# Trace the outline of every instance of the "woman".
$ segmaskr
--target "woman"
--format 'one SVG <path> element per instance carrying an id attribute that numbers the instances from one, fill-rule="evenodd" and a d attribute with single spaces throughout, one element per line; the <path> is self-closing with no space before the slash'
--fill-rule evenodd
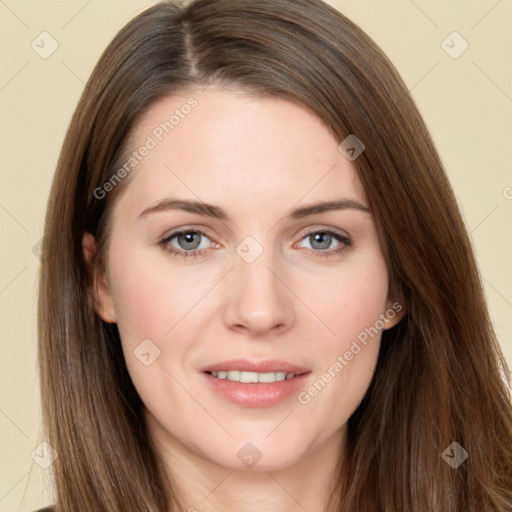
<path id="1" fill-rule="evenodd" d="M 512 511 L 512 417 L 508 370 L 491 327 L 472 250 L 451 189 L 427 129 L 396 70 L 373 41 L 336 10 L 317 0 L 196 0 L 185 4 L 161 3 L 143 12 L 122 29 L 103 54 L 87 85 L 68 130 L 51 191 L 42 251 L 39 328 L 43 417 L 49 443 L 58 454 L 54 467 L 59 512 L 83 510 L 112 511 L 240 510 L 377 511 Z"/>

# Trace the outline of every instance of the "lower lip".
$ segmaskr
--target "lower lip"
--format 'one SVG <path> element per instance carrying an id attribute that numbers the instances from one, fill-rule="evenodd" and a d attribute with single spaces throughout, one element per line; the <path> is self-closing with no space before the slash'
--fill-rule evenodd
<path id="1" fill-rule="evenodd" d="M 209 384 L 215 392 L 225 399 L 235 404 L 247 407 L 260 408 L 269 407 L 277 404 L 289 398 L 291 395 L 298 394 L 311 372 L 308 372 L 283 381 L 278 381 L 271 383 L 244 383 L 233 381 L 226 379 L 219 379 L 207 373 L 203 373 Z"/>

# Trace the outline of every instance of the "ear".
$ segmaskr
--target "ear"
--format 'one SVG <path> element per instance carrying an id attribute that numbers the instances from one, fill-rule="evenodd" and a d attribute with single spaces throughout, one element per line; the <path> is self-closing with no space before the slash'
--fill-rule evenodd
<path id="1" fill-rule="evenodd" d="M 399 323 L 405 315 L 407 311 L 403 299 L 395 300 L 389 297 L 386 303 L 386 310 L 384 314 L 384 330 L 390 329 Z"/>
<path id="2" fill-rule="evenodd" d="M 84 258 L 88 269 L 90 293 L 96 312 L 105 322 L 114 323 L 117 321 L 115 313 L 114 303 L 104 271 L 99 271 L 96 264 L 97 250 L 96 243 L 94 237 L 91 233 L 85 232 L 82 239 L 82 245 Z"/>

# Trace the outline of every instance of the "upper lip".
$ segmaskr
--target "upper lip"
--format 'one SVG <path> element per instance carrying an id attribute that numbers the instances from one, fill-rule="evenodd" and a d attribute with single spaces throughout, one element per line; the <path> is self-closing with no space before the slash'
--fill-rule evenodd
<path id="1" fill-rule="evenodd" d="M 260 373 L 281 372 L 291 373 L 298 375 L 309 372 L 311 369 L 288 362 L 280 360 L 267 360 L 257 361 L 240 358 L 238 359 L 233 359 L 211 364 L 200 369 L 201 372 L 212 372 L 236 370 Z"/>

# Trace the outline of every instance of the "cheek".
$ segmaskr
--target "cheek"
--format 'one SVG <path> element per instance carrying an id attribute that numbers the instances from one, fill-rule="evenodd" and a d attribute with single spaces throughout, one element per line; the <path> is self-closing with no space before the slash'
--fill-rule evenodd
<path id="1" fill-rule="evenodd" d="M 110 255 L 110 283 L 121 342 L 126 364 L 133 383 L 143 401 L 150 410 L 159 411 L 162 416 L 168 415 L 167 405 L 163 405 L 161 398 L 166 397 L 166 403 L 179 403 L 183 393 L 173 379 L 175 368 L 181 368 L 185 357 L 188 338 L 182 340 L 178 337 L 174 336 L 181 326 L 180 322 L 187 314 L 192 304 L 197 301 L 197 290 L 190 286 L 184 286 L 183 281 L 188 283 L 178 271 L 171 272 L 165 264 L 165 258 L 153 259 L 150 251 L 134 248 L 129 251 L 122 250 L 123 245 L 119 242 L 116 247 L 113 243 Z M 176 375 L 179 381 L 183 380 L 180 375 Z M 169 364 L 171 354 L 173 364 Z M 168 343 L 172 339 L 172 348 Z"/>
<path id="2" fill-rule="evenodd" d="M 370 384 L 378 358 L 382 328 L 382 316 L 386 309 L 388 285 L 387 271 L 384 261 L 379 258 L 373 260 L 372 265 L 352 266 L 350 271 L 338 273 L 329 280 L 322 293 L 317 293 L 314 298 L 317 311 L 321 312 L 321 320 L 330 328 L 315 347 L 316 368 L 319 370 L 315 379 L 299 398 L 299 402 L 315 412 L 320 417 L 328 418 L 327 423 L 333 429 L 346 422 L 362 400 Z"/>
<path id="3" fill-rule="evenodd" d="M 317 288 L 317 292 L 313 295 L 314 307 L 324 324 L 328 327 L 331 334 L 324 337 L 325 342 L 322 347 L 328 352 L 347 350 L 353 339 L 364 338 L 364 332 L 373 327 L 385 311 L 388 291 L 388 276 L 385 263 L 382 258 L 374 258 L 371 263 L 366 261 L 349 266 L 343 271 L 334 273 L 324 280 L 325 284 L 322 289 Z"/>
<path id="4" fill-rule="evenodd" d="M 147 251 L 134 249 L 123 258 L 113 250 L 111 254 L 112 270 L 112 291 L 116 315 L 120 329 L 124 331 L 123 340 L 132 338 L 131 343 L 139 342 L 145 338 L 163 340 L 170 331 L 191 309 L 198 300 L 207 290 L 207 283 L 202 283 L 193 275 L 189 278 L 171 265 L 166 263 L 165 259 L 159 255 L 155 258 L 155 254 Z"/>
<path id="5" fill-rule="evenodd" d="M 194 268 L 184 269 L 174 266 L 166 260 L 165 255 L 158 254 L 154 249 L 134 248 L 128 251 L 122 251 L 123 244 L 120 242 L 112 247 L 110 255 L 110 283 L 122 346 L 127 367 L 137 390 L 147 404 L 152 403 L 157 390 L 164 390 L 169 397 L 177 390 L 176 398 L 179 394 L 179 386 L 175 386 L 166 369 L 181 380 L 182 370 L 186 364 L 187 355 L 201 343 L 203 326 L 196 319 L 203 304 L 200 299 L 206 295 L 211 287 L 211 272 L 207 275 L 198 273 Z"/>

